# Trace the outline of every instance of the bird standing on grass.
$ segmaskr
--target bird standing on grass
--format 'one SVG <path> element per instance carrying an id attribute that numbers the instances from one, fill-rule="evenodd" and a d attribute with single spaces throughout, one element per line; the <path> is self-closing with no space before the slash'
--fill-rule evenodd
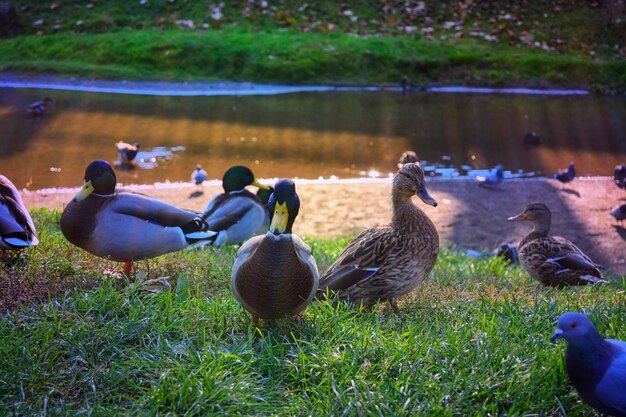
<path id="1" fill-rule="evenodd" d="M 191 212 L 143 195 L 129 192 L 115 192 L 116 176 L 110 164 L 103 160 L 95 160 L 87 166 L 84 177 L 84 184 L 81 190 L 68 204 L 62 214 L 61 221 L 61 231 L 68 241 L 94 255 L 115 261 L 125 262 L 124 271 L 127 275 L 131 273 L 133 261 L 156 257 L 166 253 L 209 244 L 215 239 L 216 233 L 209 230 L 207 224 Z"/>
<path id="2" fill-rule="evenodd" d="M 39 243 L 36 235 L 36 231 L 32 220 L 28 211 L 24 205 L 21 196 L 15 186 L 7 177 L 0 175 L 0 248 L 13 250 L 17 250 L 36 245 Z"/>
<path id="3" fill-rule="evenodd" d="M 604 278 L 599 266 L 570 241 L 560 236 L 549 236 L 551 221 L 551 213 L 548 207 L 542 203 L 532 203 L 527 206 L 523 213 L 506 219 L 511 222 L 518 221 L 531 221 L 534 225 L 533 229 L 519 244 L 518 251 L 519 261 L 527 272 L 544 286 L 561 287 L 567 285 L 582 285 L 607 282 Z"/>
<path id="4" fill-rule="evenodd" d="M 298 236 L 292 233 L 292 227 L 299 211 L 300 203 L 293 181 L 281 178 L 275 185 L 275 189 L 269 200 L 269 208 L 272 215 L 269 231 L 265 235 L 253 237 L 240 247 L 236 257 L 231 276 L 231 289 L 236 299 L 251 313 L 254 324 L 258 325 L 259 319 L 276 319 L 288 316 L 298 317 L 311 301 L 318 289 L 319 277 L 317 266 L 310 249 Z"/>
<path id="5" fill-rule="evenodd" d="M 411 197 L 416 195 L 426 204 L 436 207 L 437 203 L 427 192 L 423 170 L 418 164 L 408 163 L 401 167 L 394 178 L 392 188 L 393 215 L 391 224 L 368 229 L 362 232 L 347 246 L 339 257 L 320 280 L 320 287 L 317 297 L 324 297 L 326 292 L 337 293 L 338 297 L 355 303 L 370 306 L 379 301 L 388 301 L 395 312 L 399 311 L 396 298 L 413 291 L 432 269 L 438 256 L 439 238 L 435 226 L 425 213 L 412 202 Z"/>
<path id="6" fill-rule="evenodd" d="M 219 246 L 226 244 L 239 244 L 254 235 L 267 232 L 270 220 L 270 213 L 267 207 L 272 188 L 258 182 L 250 169 L 244 166 L 233 166 L 224 173 L 222 185 L 225 192 L 214 197 L 208 204 L 201 216 L 210 226 L 212 230 L 218 232 L 214 245 Z M 256 196 L 245 188 L 251 184 L 259 188 Z"/>
<path id="7" fill-rule="evenodd" d="M 576 177 L 575 164 L 574 162 L 571 162 L 567 170 L 559 170 L 558 174 L 553 174 L 551 178 L 555 179 L 564 184 L 570 182 Z"/>
<path id="8" fill-rule="evenodd" d="M 567 348 L 565 360 L 567 373 L 571 382 L 583 401 L 602 413 L 617 417 L 626 417 L 626 342 L 612 339 L 604 339 L 598 332 L 593 324 L 585 315 L 575 312 L 566 312 L 559 318 L 556 330 L 551 338 L 554 343 L 557 339 L 565 339 L 567 343 Z"/>

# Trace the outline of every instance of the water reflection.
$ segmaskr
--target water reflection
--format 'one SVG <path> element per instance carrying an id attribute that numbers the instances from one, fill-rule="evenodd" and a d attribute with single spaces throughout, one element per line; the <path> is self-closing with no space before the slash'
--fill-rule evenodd
<path id="1" fill-rule="evenodd" d="M 98 157 L 113 162 L 117 159 L 115 144 L 120 140 L 142 144 L 134 170 L 118 170 L 120 183 L 151 183 L 157 181 L 187 181 L 196 164 L 202 163 L 211 178 L 221 178 L 225 169 L 234 164 L 248 164 L 258 177 L 297 177 L 301 178 L 375 176 L 385 177 L 396 169 L 397 160 L 404 150 L 413 148 L 426 163 L 427 172 L 443 176 L 481 175 L 499 163 L 505 167 L 505 176 L 551 174 L 574 160 L 581 174 L 610 175 L 614 166 L 626 158 L 626 103 L 623 99 L 589 96 L 534 96 L 377 92 L 305 93 L 275 96 L 166 97 L 160 96 L 135 96 L 41 90 L 0 89 L 0 171 L 11 177 L 18 187 L 41 188 L 80 185 L 85 165 Z M 54 98 L 54 107 L 47 116 L 36 120 L 25 113 L 25 106 L 45 95 Z M 546 140 L 538 146 L 524 146 L 524 135 L 534 131 Z"/>

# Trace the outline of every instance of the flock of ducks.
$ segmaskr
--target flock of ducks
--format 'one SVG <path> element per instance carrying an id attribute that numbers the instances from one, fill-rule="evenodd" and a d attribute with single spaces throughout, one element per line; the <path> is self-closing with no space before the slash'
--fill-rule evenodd
<path id="1" fill-rule="evenodd" d="M 292 315 L 298 319 L 312 300 L 330 297 L 370 308 L 381 302 L 388 302 L 394 311 L 398 312 L 397 298 L 413 291 L 435 266 L 439 249 L 439 236 L 434 224 L 411 198 L 416 195 L 424 204 L 436 207 L 438 203 L 428 193 L 423 170 L 412 154 L 405 154 L 392 184 L 391 197 L 393 212 L 390 224 L 366 229 L 350 242 L 329 269 L 321 277 L 308 245 L 292 231 L 300 209 L 300 202 L 294 182 L 288 179 L 280 179 L 271 187 L 258 183 L 250 169 L 244 166 L 234 166 L 225 172 L 222 183 L 224 192 L 214 197 L 201 214 L 185 210 L 144 195 L 116 190 L 116 175 L 108 161 L 94 160 L 85 169 L 83 186 L 63 211 L 60 223 L 61 231 L 69 242 L 96 256 L 124 263 L 123 272 L 132 274 L 133 262 L 188 248 L 210 245 L 240 244 L 231 274 L 231 289 L 234 296 L 251 315 L 255 326 L 262 319 L 277 319 Z M 601 411 L 616 416 L 626 416 L 626 343 L 602 339 L 589 319 L 579 313 L 566 313 L 560 318 L 553 338 L 564 338 L 568 343 L 566 362 L 570 379 L 584 401 Z M 543 285 L 556 287 L 605 283 L 600 267 L 571 242 L 561 237 L 550 235 L 551 213 L 544 203 L 532 203 L 518 216 L 509 217 L 508 221 L 531 221 L 535 227 L 519 244 L 519 261 L 529 274 Z M 8 178 L 0 175 L 0 248 L 21 249 L 38 244 L 35 228 L 17 190 Z M 122 146 L 118 145 L 120 160 L 124 151 L 130 160 L 136 156 L 138 145 Z M 192 181 L 199 185 L 206 179 L 206 173 L 199 165 L 192 175 Z M 501 181 L 501 167 L 485 183 Z M 575 176 L 573 165 L 564 174 Z M 254 185 L 258 191 L 254 195 L 247 188 Z"/>

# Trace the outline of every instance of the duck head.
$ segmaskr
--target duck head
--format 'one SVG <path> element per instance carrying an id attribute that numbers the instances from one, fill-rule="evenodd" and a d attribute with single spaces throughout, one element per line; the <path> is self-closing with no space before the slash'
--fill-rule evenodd
<path id="1" fill-rule="evenodd" d="M 269 199 L 271 195 L 274 191 L 274 187 L 269 186 L 265 188 L 260 188 L 258 189 L 256 194 L 258 198 L 259 198 L 263 205 L 267 205 L 269 201 Z"/>
<path id="2" fill-rule="evenodd" d="M 300 205 L 300 201 L 295 189 L 295 184 L 292 180 L 286 179 L 281 179 L 275 184 L 273 193 L 270 197 L 268 203 L 271 219 L 269 230 L 275 235 L 292 233 L 292 226 L 298 214 Z"/>
<path id="3" fill-rule="evenodd" d="M 84 183 L 79 193 L 74 197 L 73 201 L 77 202 L 85 199 L 92 193 L 103 195 L 111 195 L 114 193 L 116 184 L 116 176 L 111 166 L 107 161 L 101 160 L 95 160 L 87 166 L 84 177 Z"/>
<path id="4" fill-rule="evenodd" d="M 547 222 L 549 225 L 551 220 L 551 213 L 549 209 L 545 204 L 541 203 L 530 203 L 523 212 L 515 216 L 507 218 L 507 221 L 511 222 L 520 221 L 530 221 L 536 224 Z"/>
<path id="5" fill-rule="evenodd" d="M 436 207 L 437 203 L 435 199 L 430 196 L 426 188 L 424 174 L 424 172 L 420 165 L 415 163 L 406 163 L 398 171 L 393 181 L 393 188 L 404 197 L 409 198 L 416 194 L 425 204 Z"/>
<path id="6" fill-rule="evenodd" d="M 259 183 L 255 178 L 251 170 L 245 166 L 233 166 L 226 171 L 223 177 L 223 187 L 225 192 L 227 193 L 244 189 L 247 185 L 253 185 L 261 189 L 269 190 L 269 187 Z"/>

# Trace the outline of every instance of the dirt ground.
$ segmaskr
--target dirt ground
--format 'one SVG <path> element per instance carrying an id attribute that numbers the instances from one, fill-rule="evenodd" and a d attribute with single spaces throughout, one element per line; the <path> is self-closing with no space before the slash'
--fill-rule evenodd
<path id="1" fill-rule="evenodd" d="M 616 277 L 626 275 L 626 229 L 618 224 L 608 213 L 611 208 L 626 203 L 626 191 L 616 187 L 608 176 L 589 178 L 579 178 L 564 187 L 556 181 L 541 178 L 506 180 L 499 188 L 482 188 L 471 180 L 454 180 L 432 179 L 427 182 L 429 192 L 439 203 L 438 207 L 425 206 L 417 198 L 413 199 L 430 217 L 438 229 L 442 245 L 477 250 L 491 250 L 503 241 L 519 241 L 532 228 L 530 223 L 508 223 L 505 218 L 520 213 L 529 202 L 542 201 L 552 210 L 552 233 L 568 238 Z M 300 214 L 294 226 L 294 232 L 302 236 L 328 237 L 356 233 L 366 228 L 389 221 L 391 214 L 391 180 L 372 182 L 350 182 L 341 180 L 333 183 L 296 182 L 301 201 Z M 204 186 L 202 194 L 192 184 L 156 184 L 149 186 L 132 186 L 127 189 L 152 196 L 183 208 L 199 211 L 203 210 L 210 198 L 221 191 L 221 185 Z M 24 201 L 28 208 L 45 207 L 61 209 L 79 189 L 23 191 Z"/>

